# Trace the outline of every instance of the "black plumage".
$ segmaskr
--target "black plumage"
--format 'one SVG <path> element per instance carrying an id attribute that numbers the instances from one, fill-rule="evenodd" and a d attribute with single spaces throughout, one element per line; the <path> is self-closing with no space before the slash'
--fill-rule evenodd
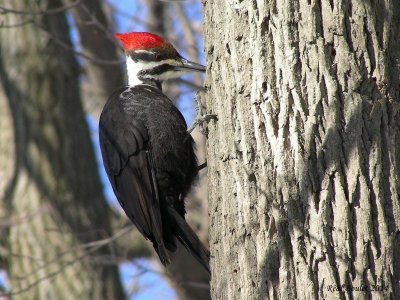
<path id="1" fill-rule="evenodd" d="M 168 251 L 176 251 L 176 237 L 209 272 L 209 253 L 204 247 L 196 235 L 184 219 L 185 213 L 184 199 L 197 176 L 197 161 L 194 151 L 195 147 L 193 139 L 187 132 L 187 124 L 179 111 L 157 86 L 143 84 L 131 87 L 125 87 L 118 90 L 110 97 L 104 108 L 100 118 L 100 145 L 105 168 L 115 194 L 127 215 L 145 237 L 151 241 L 163 264 L 169 263 Z"/>

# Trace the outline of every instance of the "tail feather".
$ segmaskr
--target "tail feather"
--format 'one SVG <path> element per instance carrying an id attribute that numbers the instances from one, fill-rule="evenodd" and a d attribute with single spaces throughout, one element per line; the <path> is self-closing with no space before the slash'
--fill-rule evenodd
<path id="1" fill-rule="evenodd" d="M 155 250 L 158 255 L 161 262 L 164 266 L 170 263 L 170 258 L 167 249 L 168 247 L 162 243 L 153 242 L 153 246 Z"/>
<path id="2" fill-rule="evenodd" d="M 173 220 L 176 222 L 176 236 L 180 241 L 199 262 L 206 270 L 210 275 L 209 262 L 210 258 L 210 254 L 208 250 L 204 246 L 195 233 L 182 216 L 172 207 L 168 207 L 168 212 Z"/>

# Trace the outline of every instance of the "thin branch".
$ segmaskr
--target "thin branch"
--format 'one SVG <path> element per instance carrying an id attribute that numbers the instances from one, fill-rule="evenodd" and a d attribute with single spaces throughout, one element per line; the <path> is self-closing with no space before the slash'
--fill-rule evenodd
<path id="1" fill-rule="evenodd" d="M 149 27 L 149 23 L 143 19 L 131 14 L 121 10 L 115 6 L 116 5 L 110 2 L 107 2 L 107 5 L 110 7 L 113 14 L 118 14 L 118 17 L 121 17 L 129 20 L 133 20 L 136 23 L 142 24 L 147 28 Z"/>
<path id="2" fill-rule="evenodd" d="M 3 24 L 3 21 L 0 25 L 0 28 L 9 28 L 20 27 L 31 24 L 35 25 L 41 29 L 44 32 L 50 36 L 52 40 L 65 49 L 74 53 L 78 56 L 80 56 L 88 60 L 99 64 L 108 65 L 117 65 L 121 64 L 125 62 L 124 60 L 108 60 L 96 58 L 88 55 L 82 52 L 75 50 L 75 49 L 64 42 L 58 39 L 41 24 L 36 21 L 33 19 L 29 19 L 20 23 L 14 24 Z"/>
<path id="3" fill-rule="evenodd" d="M 90 16 L 91 21 L 85 21 L 84 24 L 87 25 L 94 25 L 103 32 L 108 39 L 113 43 L 118 46 L 120 46 L 119 45 L 113 35 L 113 33 L 104 26 L 95 15 L 94 13 L 91 13 L 87 6 L 83 3 L 82 8 L 88 16 Z"/>
<path id="4" fill-rule="evenodd" d="M 37 12 L 30 11 L 26 11 L 13 9 L 0 6 L 0 14 L 4 14 L 11 13 L 21 15 L 42 15 L 55 14 L 62 13 L 74 7 L 79 5 L 82 1 L 83 0 L 78 0 L 70 4 L 59 7 L 58 8 L 48 9 L 44 11 L 35 11 Z"/>
<path id="5" fill-rule="evenodd" d="M 31 22 L 40 28 L 44 32 L 49 35 L 52 39 L 54 41 L 62 47 L 67 50 L 74 52 L 75 54 L 80 56 L 88 60 L 95 62 L 99 64 L 103 64 L 107 65 L 111 64 L 112 65 L 117 64 L 121 64 L 125 61 L 121 60 L 106 60 L 92 57 L 84 53 L 77 51 L 72 47 L 64 42 L 54 37 L 54 35 L 50 32 L 41 24 L 35 21 Z"/>
<path id="6" fill-rule="evenodd" d="M 176 279 L 173 274 L 169 273 L 171 272 L 157 270 L 143 265 L 138 262 L 134 262 L 135 267 L 139 270 L 139 274 L 142 273 L 153 273 L 161 276 L 165 276 L 167 277 Z M 186 281 L 182 278 L 179 278 L 179 279 L 178 283 L 182 285 L 190 286 L 198 288 L 205 289 L 209 290 L 209 284 L 204 283 L 202 282 Z M 134 276 L 137 274 L 133 275 Z"/>
<path id="7" fill-rule="evenodd" d="M 199 50 L 198 50 L 196 41 L 195 36 L 195 31 L 192 23 L 185 12 L 183 7 L 181 3 L 175 3 L 174 5 L 175 11 L 176 9 L 177 16 L 182 26 L 181 26 L 187 47 L 188 49 L 188 53 L 191 59 L 195 60 L 199 60 Z"/>
<path id="8" fill-rule="evenodd" d="M 45 213 L 49 212 L 49 208 L 45 205 L 41 205 L 38 209 L 32 212 L 27 212 L 27 213 L 5 219 L 0 220 L 0 229 L 5 229 L 11 227 L 15 225 L 18 225 L 30 222 L 36 217 L 43 215 Z"/>
<path id="9" fill-rule="evenodd" d="M 78 256 L 71 260 L 66 262 L 57 270 L 46 275 L 41 277 L 23 288 L 15 291 L 11 291 L 7 293 L 0 294 L 0 297 L 8 297 L 17 295 L 29 291 L 33 287 L 43 281 L 50 279 L 54 277 L 60 273 L 65 270 L 66 267 L 71 266 L 77 262 L 80 261 L 91 253 L 96 251 L 102 247 L 107 245 L 124 235 L 130 231 L 132 227 L 125 227 L 111 237 L 101 240 L 89 243 L 81 246 L 87 247 L 89 246 L 94 247 L 88 250 L 82 255 Z M 77 248 L 81 248 L 80 246 Z"/>
<path id="10" fill-rule="evenodd" d="M 30 276 L 35 274 L 39 271 L 47 267 L 52 264 L 60 262 L 62 257 L 75 251 L 88 249 L 86 253 L 90 253 L 110 243 L 133 229 L 133 225 L 125 227 L 110 237 L 104 239 L 91 242 L 72 247 L 62 252 L 57 254 L 57 256 L 47 261 L 35 270 L 30 273 L 26 274 L 23 276 L 16 278 L 20 280 L 26 279 Z"/>
<path id="11" fill-rule="evenodd" d="M 4 24 L 4 21 L 1 21 L 0 26 L 0 28 L 13 28 L 20 27 L 33 23 L 34 20 L 31 18 L 26 20 L 25 20 L 19 23 L 13 24 Z"/>

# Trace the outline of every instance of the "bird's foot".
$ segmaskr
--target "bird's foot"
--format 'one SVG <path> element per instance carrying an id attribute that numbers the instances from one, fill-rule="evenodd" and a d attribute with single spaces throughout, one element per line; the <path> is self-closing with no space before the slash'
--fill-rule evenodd
<path id="1" fill-rule="evenodd" d="M 204 135 L 208 134 L 204 126 L 203 125 L 204 123 L 209 121 L 212 120 L 217 120 L 218 118 L 216 114 L 206 114 L 204 115 L 198 115 L 193 123 L 188 130 L 188 134 L 191 134 L 192 132 L 196 127 L 197 126 L 199 126 L 199 131 Z"/>
<path id="2" fill-rule="evenodd" d="M 196 127 L 197 126 L 199 126 L 199 130 L 203 135 L 207 135 L 207 125 L 208 121 L 212 120 L 216 120 L 218 119 L 216 114 L 210 114 L 206 113 L 205 99 L 202 97 L 204 97 L 205 89 L 200 89 L 196 94 L 195 98 L 197 115 L 195 120 L 191 126 L 190 127 L 188 131 L 189 135 Z"/>
<path id="3" fill-rule="evenodd" d="M 200 165 L 198 165 L 197 170 L 198 172 L 203 169 L 207 167 L 207 162 L 205 162 Z"/>

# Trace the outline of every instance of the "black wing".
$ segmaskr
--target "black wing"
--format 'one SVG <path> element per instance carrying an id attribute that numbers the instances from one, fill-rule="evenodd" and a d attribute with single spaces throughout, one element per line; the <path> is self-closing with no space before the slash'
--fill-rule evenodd
<path id="1" fill-rule="evenodd" d="M 169 263 L 169 257 L 163 239 L 163 232 L 160 209 L 159 196 L 155 176 L 155 172 L 150 151 L 148 151 L 149 143 L 149 135 L 144 123 L 141 119 L 140 113 L 143 113 L 143 107 L 136 107 L 134 102 L 130 102 L 129 114 L 121 108 L 121 94 L 129 98 L 129 91 L 125 88 L 117 91 L 111 96 L 104 109 L 100 118 L 99 130 L 100 144 L 104 165 L 115 194 L 125 212 L 138 229 L 144 236 L 152 241 L 154 247 L 163 263 Z M 141 102 L 140 106 L 144 106 Z"/>

